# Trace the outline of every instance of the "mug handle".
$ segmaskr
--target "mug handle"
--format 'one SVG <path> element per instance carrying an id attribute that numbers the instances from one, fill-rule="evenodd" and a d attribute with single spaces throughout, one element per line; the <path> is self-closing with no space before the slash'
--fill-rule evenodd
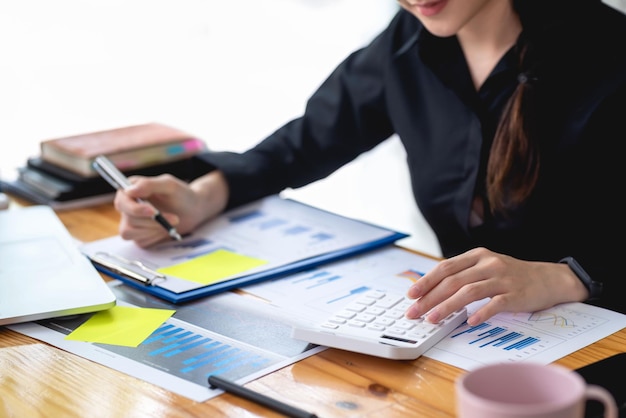
<path id="1" fill-rule="evenodd" d="M 604 418 L 618 418 L 618 412 L 616 402 L 612 395 L 608 390 L 603 387 L 596 385 L 587 385 L 585 391 L 586 399 L 599 401 L 603 404 L 604 408 Z"/>

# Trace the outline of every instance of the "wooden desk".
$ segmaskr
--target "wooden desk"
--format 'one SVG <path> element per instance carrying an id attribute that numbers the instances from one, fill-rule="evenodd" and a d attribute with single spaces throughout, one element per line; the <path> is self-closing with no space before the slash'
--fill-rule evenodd
<path id="1" fill-rule="evenodd" d="M 22 335 L 0 327 L 0 416 L 19 417 L 225 417 L 260 416 L 277 417 L 281 415 L 227 393 L 201 404 L 150 384 Z M 330 349 L 249 383 L 246 386 L 325 417 L 453 417 L 455 413 L 454 381 L 464 370 L 424 357 L 411 361 L 394 361 Z M 92 208 L 61 212 L 59 216 L 74 237 L 82 241 L 91 241 L 116 234 L 119 217 L 110 204 Z M 626 328 L 556 362 L 569 368 L 576 368 L 626 350 Z"/>

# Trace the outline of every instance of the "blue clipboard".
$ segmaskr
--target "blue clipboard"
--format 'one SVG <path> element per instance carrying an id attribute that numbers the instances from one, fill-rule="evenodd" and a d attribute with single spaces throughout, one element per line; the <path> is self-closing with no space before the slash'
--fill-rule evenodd
<path id="1" fill-rule="evenodd" d="M 142 283 L 137 280 L 101 264 L 93 263 L 97 270 L 121 281 L 130 286 L 173 303 L 182 303 L 208 296 L 221 292 L 246 286 L 269 280 L 276 279 L 292 274 L 308 270 L 318 266 L 373 250 L 391 244 L 400 239 L 407 237 L 407 234 L 397 232 L 384 239 L 324 255 L 292 263 L 272 270 L 240 277 L 182 293 L 175 293 L 163 288 Z"/>
<path id="2" fill-rule="evenodd" d="M 227 212 L 214 222 L 222 225 L 213 230 L 200 231 L 199 235 L 209 237 L 222 235 L 227 237 L 230 226 L 224 219 L 230 219 L 234 222 L 245 222 L 251 213 L 261 208 L 276 218 L 287 218 L 295 213 L 296 217 L 302 213 L 304 219 L 312 220 L 319 216 L 322 224 L 337 226 L 337 235 L 359 235 L 358 239 L 346 239 L 351 244 L 305 257 L 297 258 L 292 261 L 248 274 L 243 274 L 205 285 L 194 285 L 187 289 L 170 285 L 168 281 L 181 281 L 179 277 L 166 276 L 158 271 L 158 262 L 151 265 L 139 256 L 143 250 L 128 242 L 121 242 L 119 236 L 83 245 L 83 251 L 99 271 L 123 282 L 137 289 L 173 303 L 182 303 L 221 292 L 300 272 L 328 263 L 367 252 L 393 243 L 402 238 L 406 238 L 408 234 L 339 215 L 295 201 L 274 196 L 270 196 L 259 201 Z M 267 242 L 260 237 L 259 246 L 267 246 Z M 294 247 L 294 252 L 300 254 L 304 250 Z M 148 249 L 145 254 L 158 253 L 158 249 L 152 252 Z M 242 231 L 234 231 L 233 235 L 242 235 Z M 177 243 L 163 245 L 177 247 Z M 192 254 L 196 249 L 185 250 Z M 119 248 L 119 254 L 111 253 Z M 180 246 L 185 247 L 185 241 Z"/>

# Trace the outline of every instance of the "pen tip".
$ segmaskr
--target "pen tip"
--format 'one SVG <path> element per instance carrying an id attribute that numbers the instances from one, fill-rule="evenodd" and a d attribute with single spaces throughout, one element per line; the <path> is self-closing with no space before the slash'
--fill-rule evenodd
<path id="1" fill-rule="evenodd" d="M 182 240 L 182 236 L 176 231 L 175 230 L 171 230 L 169 233 L 172 238 L 178 241 L 180 241 Z"/>

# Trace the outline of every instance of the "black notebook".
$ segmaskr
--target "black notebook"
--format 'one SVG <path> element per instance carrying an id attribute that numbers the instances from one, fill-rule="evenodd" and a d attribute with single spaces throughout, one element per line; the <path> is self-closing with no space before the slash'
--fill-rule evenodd
<path id="1" fill-rule="evenodd" d="M 31 158 L 27 160 L 27 165 L 18 169 L 17 179 L 0 181 L 0 186 L 8 193 L 33 203 L 48 205 L 58 210 L 77 208 L 112 202 L 115 191 L 102 177 L 83 177 L 47 162 L 39 158 Z M 187 159 L 126 171 L 125 175 L 142 175 L 151 176 L 164 173 L 168 173 L 186 181 L 192 180 L 191 170 L 189 160 Z"/>

